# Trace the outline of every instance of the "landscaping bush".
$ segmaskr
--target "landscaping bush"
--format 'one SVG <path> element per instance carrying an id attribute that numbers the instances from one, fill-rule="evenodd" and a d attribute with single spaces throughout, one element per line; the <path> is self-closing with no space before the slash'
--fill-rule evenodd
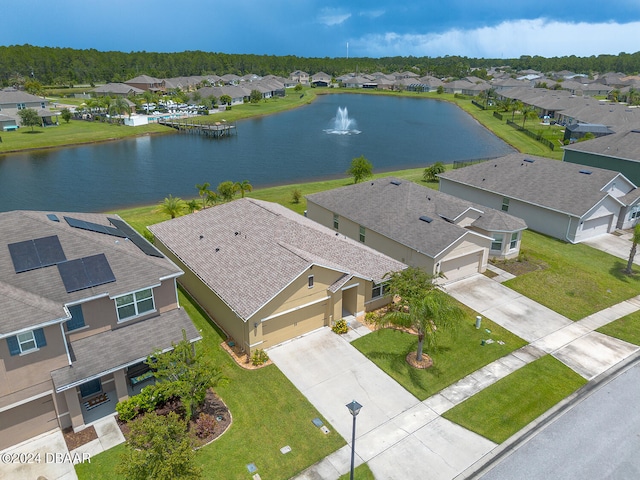
<path id="1" fill-rule="evenodd" d="M 348 325 L 345 319 L 339 319 L 332 327 L 332 331 L 336 333 L 337 334 L 344 334 L 348 332 Z"/>
<path id="2" fill-rule="evenodd" d="M 268 355 L 265 351 L 261 349 L 258 349 L 253 352 L 251 359 L 252 365 L 256 366 L 260 366 L 266 363 L 269 359 Z"/>
<path id="3" fill-rule="evenodd" d="M 206 438 L 213 434 L 216 424 L 216 420 L 212 415 L 201 412 L 196 421 L 195 433 L 198 438 Z"/>
<path id="4" fill-rule="evenodd" d="M 302 194 L 300 190 L 298 189 L 294 189 L 292 193 L 292 202 L 296 204 L 300 203 L 301 197 L 302 199 Z"/>

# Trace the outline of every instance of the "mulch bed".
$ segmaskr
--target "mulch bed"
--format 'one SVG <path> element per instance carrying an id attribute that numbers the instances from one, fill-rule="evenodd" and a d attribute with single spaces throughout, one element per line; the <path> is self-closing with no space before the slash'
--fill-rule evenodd
<path id="1" fill-rule="evenodd" d="M 411 352 L 407 354 L 406 359 L 407 363 L 413 367 L 419 369 L 425 369 L 430 368 L 433 364 L 432 358 L 427 355 L 423 353 L 421 362 L 417 360 L 417 352 Z"/>
<path id="2" fill-rule="evenodd" d="M 231 415 L 226 405 L 215 393 L 212 389 L 208 389 L 204 404 L 196 412 L 195 419 L 202 413 L 208 414 L 216 418 L 216 422 L 212 432 L 209 436 L 202 438 L 195 435 L 195 420 L 190 420 L 188 428 L 194 442 L 195 448 L 199 448 L 213 441 L 223 434 L 229 427 L 232 421 Z M 165 415 L 174 410 L 178 414 L 184 413 L 182 407 L 179 401 L 175 402 L 170 402 L 159 408 L 155 411 L 160 415 Z M 121 421 L 116 417 L 117 422 L 126 440 L 129 436 L 130 429 L 128 424 Z"/>
<path id="3" fill-rule="evenodd" d="M 264 364 L 260 365 L 254 365 L 251 361 L 250 356 L 241 349 L 238 345 L 230 346 L 226 340 L 220 344 L 223 349 L 228 353 L 237 364 L 243 368 L 251 370 L 260 368 L 272 364 L 271 360 L 267 360 Z"/>
<path id="4" fill-rule="evenodd" d="M 94 427 L 90 426 L 76 433 L 75 434 L 72 427 L 67 428 L 62 431 L 67 448 L 71 451 L 94 440 L 98 438 L 97 434 Z"/>

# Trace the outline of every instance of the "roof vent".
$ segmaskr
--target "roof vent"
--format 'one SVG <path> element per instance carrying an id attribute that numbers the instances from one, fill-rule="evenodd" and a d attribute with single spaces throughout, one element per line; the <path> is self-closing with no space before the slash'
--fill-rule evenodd
<path id="1" fill-rule="evenodd" d="M 592 171 L 588 170 L 580 170 L 579 173 L 587 175 L 591 175 L 592 173 Z"/>
<path id="2" fill-rule="evenodd" d="M 201 240 L 205 237 L 202 235 L 200 235 L 199 238 Z"/>
<path id="3" fill-rule="evenodd" d="M 238 231 L 237 231 L 233 234 L 236 236 L 237 236 L 241 233 Z"/>
<path id="4" fill-rule="evenodd" d="M 215 252 L 219 252 L 220 250 L 220 248 L 216 247 L 215 250 Z"/>
<path id="5" fill-rule="evenodd" d="M 434 220 L 430 217 L 426 216 L 420 216 L 419 219 L 427 223 L 430 223 Z"/>
<path id="6" fill-rule="evenodd" d="M 393 185 L 396 185 L 397 186 L 401 184 L 401 182 L 397 180 L 393 180 L 389 182 Z"/>
<path id="7" fill-rule="evenodd" d="M 526 158 L 527 159 L 522 160 L 525 162 L 530 163 L 534 163 L 535 160 Z"/>

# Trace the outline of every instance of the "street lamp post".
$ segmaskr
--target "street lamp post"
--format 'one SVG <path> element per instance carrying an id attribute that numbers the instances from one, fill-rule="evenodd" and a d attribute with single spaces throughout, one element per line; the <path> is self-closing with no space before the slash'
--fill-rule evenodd
<path id="1" fill-rule="evenodd" d="M 353 417 L 352 440 L 351 459 L 350 476 L 350 480 L 354 480 L 354 465 L 355 443 L 356 418 L 362 407 L 359 403 L 354 400 L 346 405 L 346 406 Z"/>

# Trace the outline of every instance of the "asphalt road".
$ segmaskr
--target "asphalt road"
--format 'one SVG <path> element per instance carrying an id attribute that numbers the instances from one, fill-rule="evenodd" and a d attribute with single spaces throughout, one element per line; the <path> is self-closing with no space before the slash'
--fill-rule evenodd
<path id="1" fill-rule="evenodd" d="M 623 480 L 640 479 L 640 362 L 636 362 L 633 366 L 601 386 L 518 447 L 479 479 L 485 480 L 569 480 L 602 479 Z"/>

